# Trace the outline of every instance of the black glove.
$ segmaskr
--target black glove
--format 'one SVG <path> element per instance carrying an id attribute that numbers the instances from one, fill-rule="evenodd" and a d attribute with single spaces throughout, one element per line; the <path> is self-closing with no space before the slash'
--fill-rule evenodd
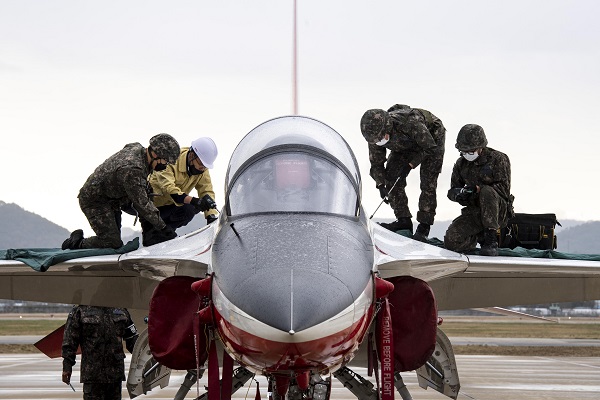
<path id="1" fill-rule="evenodd" d="M 455 188 L 449 189 L 453 196 L 453 200 L 457 202 L 463 206 L 469 205 L 472 199 L 476 193 L 476 187 L 471 185 L 466 186 L 461 188 Z"/>
<path id="2" fill-rule="evenodd" d="M 400 179 L 405 179 L 412 169 L 412 168 L 409 163 L 402 165 L 399 171 L 399 176 L 402 178 Z"/>
<path id="3" fill-rule="evenodd" d="M 191 204 L 199 210 L 203 212 L 207 211 L 210 209 L 217 209 L 217 205 L 214 201 L 210 196 L 210 195 L 206 194 L 202 199 L 200 199 L 193 197 L 190 203 Z"/>
<path id="4" fill-rule="evenodd" d="M 206 223 L 207 225 L 213 223 L 213 222 L 218 220 L 218 217 L 215 215 L 211 214 L 206 217 Z"/>
<path id="5" fill-rule="evenodd" d="M 380 195 L 380 196 L 386 204 L 389 204 L 389 201 L 387 197 L 388 195 L 388 191 L 385 186 L 385 184 L 380 184 L 382 185 L 377 186 L 378 191 L 379 189 Z"/>

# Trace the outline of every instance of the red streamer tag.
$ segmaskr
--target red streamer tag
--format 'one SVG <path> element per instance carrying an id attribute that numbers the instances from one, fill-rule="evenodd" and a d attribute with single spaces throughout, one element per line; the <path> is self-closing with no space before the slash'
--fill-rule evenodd
<path id="1" fill-rule="evenodd" d="M 380 311 L 381 314 L 379 319 L 380 343 L 381 354 L 380 358 L 381 362 L 381 400 L 394 400 L 394 354 L 393 335 L 392 322 L 389 304 L 387 297 L 384 300 L 384 306 Z"/>
<path id="2" fill-rule="evenodd" d="M 256 391 L 255 400 L 261 400 L 261 396 L 259 388 L 259 383 L 260 382 L 256 381 Z"/>
<path id="3" fill-rule="evenodd" d="M 231 400 L 232 396 L 232 385 L 233 363 L 233 358 L 229 355 L 225 349 L 223 349 L 223 364 L 222 369 L 221 392 L 221 400 Z"/>
<path id="4" fill-rule="evenodd" d="M 208 400 L 220 400 L 220 393 L 219 370 L 219 362 L 216 350 L 215 340 L 213 339 L 210 344 L 208 364 Z"/>

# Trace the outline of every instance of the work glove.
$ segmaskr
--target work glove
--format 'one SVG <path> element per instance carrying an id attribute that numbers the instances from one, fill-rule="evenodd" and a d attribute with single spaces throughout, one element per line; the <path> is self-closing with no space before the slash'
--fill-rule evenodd
<path id="1" fill-rule="evenodd" d="M 476 193 L 476 187 L 472 185 L 466 185 L 461 188 L 454 188 L 450 189 L 451 194 L 453 198 L 453 200 L 457 202 L 463 206 L 468 206 Z"/>
<path id="2" fill-rule="evenodd" d="M 211 196 L 207 194 L 201 199 L 195 197 L 193 198 L 192 199 L 190 203 L 200 211 L 204 212 L 209 210 L 210 209 L 217 209 L 217 205 L 214 200 L 210 197 Z"/>
<path id="3" fill-rule="evenodd" d="M 386 204 L 389 204 L 389 201 L 387 197 L 388 195 L 388 191 L 385 186 L 385 184 L 381 184 L 376 188 L 379 190 L 380 194 L 380 196 Z"/>
<path id="4" fill-rule="evenodd" d="M 399 173 L 398 175 L 402 178 L 400 179 L 405 179 L 412 169 L 409 163 L 406 164 L 402 165 L 399 171 Z"/>
<path id="5" fill-rule="evenodd" d="M 71 371 L 63 371 L 62 374 L 62 380 L 65 384 L 69 384 L 70 382 L 71 377 L 72 373 Z"/>
<path id="6" fill-rule="evenodd" d="M 206 217 L 206 223 L 207 225 L 213 223 L 213 222 L 218 220 L 218 217 L 215 215 L 211 214 Z"/>

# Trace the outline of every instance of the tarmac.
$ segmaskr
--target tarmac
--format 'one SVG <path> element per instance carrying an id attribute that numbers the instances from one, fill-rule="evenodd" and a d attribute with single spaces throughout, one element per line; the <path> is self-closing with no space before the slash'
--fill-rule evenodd
<path id="1" fill-rule="evenodd" d="M 476 345 L 499 346 L 560 346 L 579 347 L 583 346 L 590 347 L 600 347 L 600 339 L 558 339 L 536 338 L 500 338 L 478 337 L 460 337 L 454 336 L 450 338 L 452 345 Z M 5 336 L 0 336 L 0 344 L 33 344 L 45 336 L 25 335 L 7 335 Z"/>
<path id="2" fill-rule="evenodd" d="M 500 356 L 458 355 L 456 358 L 461 384 L 458 400 L 476 399 L 481 400 L 533 399 L 537 400 L 600 399 L 600 358 L 586 357 L 524 357 Z M 82 399 L 82 385 L 79 381 L 79 358 L 74 370 L 72 380 L 75 392 L 61 381 L 62 359 L 50 359 L 42 354 L 0 354 L 0 399 L 22 400 L 59 399 Z M 440 400 L 448 398 L 430 389 L 426 390 L 419 388 L 415 372 L 405 372 L 402 376 L 414 400 Z M 185 371 L 173 371 L 169 386 L 163 389 L 155 389 L 147 394 L 136 399 L 173 399 L 185 375 Z M 354 400 L 353 395 L 334 378 L 331 400 Z M 246 385 L 233 395 L 233 399 L 254 399 L 256 394 L 256 384 Z M 188 394 L 186 399 L 193 399 L 204 392 L 206 376 Z M 256 377 L 259 383 L 261 398 L 267 399 L 266 380 L 262 377 Z M 355 369 L 356 372 L 366 377 L 366 369 Z M 129 398 L 124 384 L 123 399 Z M 130 360 L 129 355 L 126 360 L 127 372 Z M 401 398 L 396 392 L 396 400 Z"/>

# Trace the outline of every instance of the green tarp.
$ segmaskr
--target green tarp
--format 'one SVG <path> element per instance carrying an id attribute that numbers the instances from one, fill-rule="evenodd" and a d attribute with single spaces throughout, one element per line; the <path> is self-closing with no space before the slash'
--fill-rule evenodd
<path id="1" fill-rule="evenodd" d="M 120 248 L 116 249 L 108 248 L 71 250 L 62 250 L 59 248 L 40 248 L 0 250 L 0 260 L 13 260 L 20 261 L 28 265 L 38 272 L 45 272 L 51 266 L 68 260 L 85 257 L 107 255 L 122 254 L 133 251 L 139 248 L 139 238 L 136 237 Z"/>
<path id="2" fill-rule="evenodd" d="M 600 255 L 596 254 L 583 254 L 565 253 L 553 250 L 526 249 L 521 247 L 516 247 L 515 249 L 503 248 L 498 248 L 498 256 L 516 257 L 539 258 L 564 259 L 572 260 L 595 261 L 600 261 Z M 437 238 L 430 238 L 428 241 L 429 244 L 444 248 L 443 241 Z M 408 230 L 401 230 L 396 233 L 406 237 L 412 238 L 412 233 Z M 473 251 L 465 254 L 470 255 L 479 255 L 479 247 Z"/>

